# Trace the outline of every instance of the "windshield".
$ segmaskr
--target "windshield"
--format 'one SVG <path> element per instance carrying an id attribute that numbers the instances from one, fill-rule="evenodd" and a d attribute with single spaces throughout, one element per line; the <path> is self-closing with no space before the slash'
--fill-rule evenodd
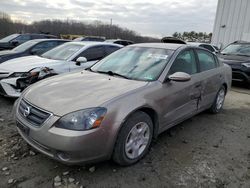
<path id="1" fill-rule="evenodd" d="M 241 55 L 250 56 L 250 44 L 231 44 L 221 51 L 222 54 L 228 54 L 237 55 Z"/>
<path id="2" fill-rule="evenodd" d="M 43 54 L 42 53 L 42 58 L 43 57 L 56 60 L 67 60 L 76 53 L 82 48 L 84 47 L 84 45 L 76 44 L 74 44 L 66 43 L 51 50 Z"/>
<path id="3" fill-rule="evenodd" d="M 30 41 L 26 42 L 13 49 L 13 51 L 18 52 L 23 52 L 30 48 L 31 47 L 38 43 L 37 41 Z"/>
<path id="4" fill-rule="evenodd" d="M 78 37 L 80 38 L 75 38 L 74 41 L 82 41 L 83 37 Z"/>
<path id="5" fill-rule="evenodd" d="M 155 48 L 133 47 L 127 47 L 122 49 L 115 52 L 102 60 L 92 67 L 91 70 L 95 72 L 106 73 L 112 72 L 112 75 L 119 75 L 126 78 L 130 79 L 146 81 L 152 81 L 157 80 L 160 75 L 167 64 L 170 56 L 174 52 L 171 50 L 161 49 Z"/>
<path id="6" fill-rule="evenodd" d="M 19 36 L 19 34 L 13 34 L 11 35 L 10 35 L 6 37 L 1 39 L 0 41 L 3 42 L 9 42 Z"/>

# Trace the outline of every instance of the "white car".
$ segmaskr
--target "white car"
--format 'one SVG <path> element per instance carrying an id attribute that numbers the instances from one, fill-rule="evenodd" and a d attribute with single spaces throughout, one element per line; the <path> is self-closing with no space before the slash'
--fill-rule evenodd
<path id="1" fill-rule="evenodd" d="M 0 64 L 0 94 L 5 96 L 12 97 L 19 97 L 21 93 L 26 87 L 35 82 L 48 77 L 59 74 L 73 71 L 86 69 L 94 64 L 99 60 L 119 49 L 123 46 L 119 45 L 102 42 L 68 42 L 49 51 L 40 56 L 29 56 L 13 59 Z"/>

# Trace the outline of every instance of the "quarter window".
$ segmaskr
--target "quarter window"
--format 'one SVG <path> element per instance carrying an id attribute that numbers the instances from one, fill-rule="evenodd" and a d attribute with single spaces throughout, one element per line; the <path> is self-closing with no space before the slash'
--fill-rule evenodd
<path id="1" fill-rule="evenodd" d="M 194 50 L 189 50 L 182 52 L 178 55 L 171 68 L 170 69 L 169 74 L 172 74 L 176 72 L 183 72 L 187 73 L 191 75 L 197 73 L 197 66 L 194 52 L 192 51 Z"/>
<path id="2" fill-rule="evenodd" d="M 204 71 L 210 70 L 216 68 L 217 66 L 217 64 L 213 55 L 213 54 L 210 53 L 202 50 L 197 50 L 198 60 L 199 60 L 200 70 L 201 72 Z"/>

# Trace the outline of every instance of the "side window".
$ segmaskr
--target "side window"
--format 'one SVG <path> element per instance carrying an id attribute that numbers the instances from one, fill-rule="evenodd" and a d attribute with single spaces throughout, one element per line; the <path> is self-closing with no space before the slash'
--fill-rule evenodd
<path id="1" fill-rule="evenodd" d="M 86 57 L 88 61 L 93 61 L 102 59 L 105 55 L 104 51 L 104 47 L 102 46 L 98 46 L 94 47 L 91 47 L 82 52 L 78 57 Z"/>
<path id="2" fill-rule="evenodd" d="M 187 50 L 182 52 L 177 56 L 177 57 L 174 62 L 170 69 L 169 74 L 172 74 L 176 72 L 183 72 L 187 73 L 191 75 L 197 73 L 197 66 L 194 51 L 192 50 Z"/>
<path id="3" fill-rule="evenodd" d="M 58 45 L 56 41 L 49 41 L 47 42 L 43 42 L 36 45 L 32 48 L 32 51 L 35 52 L 44 52 L 48 50 L 53 48 Z"/>
<path id="4" fill-rule="evenodd" d="M 200 47 L 202 47 L 212 52 L 214 52 L 214 48 L 212 46 L 208 45 L 200 45 Z"/>
<path id="5" fill-rule="evenodd" d="M 113 43 L 123 45 L 122 42 L 123 41 L 116 41 Z"/>
<path id="6" fill-rule="evenodd" d="M 18 41 L 18 43 L 23 43 L 31 39 L 30 35 L 21 35 L 19 36 L 15 39 L 13 40 Z"/>
<path id="7" fill-rule="evenodd" d="M 115 46 L 105 46 L 106 54 L 106 56 L 118 50 L 119 49 L 121 49 L 119 47 Z"/>
<path id="8" fill-rule="evenodd" d="M 213 54 L 211 54 L 208 52 L 201 50 L 197 50 L 197 53 L 200 67 L 200 71 L 205 71 L 216 68 L 217 66 L 217 62 L 216 62 L 214 57 Z"/>

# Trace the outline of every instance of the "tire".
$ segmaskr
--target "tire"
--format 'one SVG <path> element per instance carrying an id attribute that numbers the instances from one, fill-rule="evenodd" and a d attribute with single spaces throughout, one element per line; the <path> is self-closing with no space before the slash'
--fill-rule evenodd
<path id="1" fill-rule="evenodd" d="M 218 92 L 215 99 L 213 104 L 209 110 L 211 113 L 216 114 L 220 112 L 222 110 L 226 94 L 226 90 L 225 86 L 222 86 Z"/>
<path id="2" fill-rule="evenodd" d="M 113 161 L 120 165 L 124 166 L 128 166 L 133 164 L 137 162 L 145 156 L 148 151 L 152 141 L 153 129 L 153 123 L 150 117 L 145 113 L 141 111 L 137 111 L 128 118 L 122 126 L 122 127 L 118 135 L 113 154 L 112 159 L 113 157 Z"/>

